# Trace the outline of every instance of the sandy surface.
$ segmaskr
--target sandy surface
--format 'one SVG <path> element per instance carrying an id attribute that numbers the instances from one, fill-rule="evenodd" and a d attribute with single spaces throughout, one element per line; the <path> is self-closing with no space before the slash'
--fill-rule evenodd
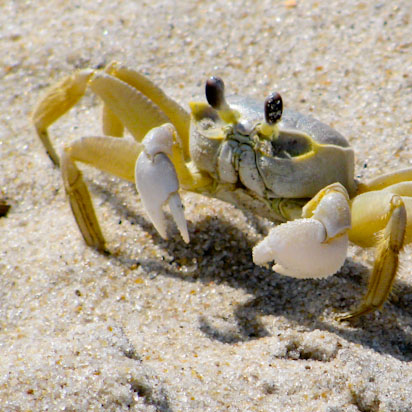
<path id="1" fill-rule="evenodd" d="M 412 411 L 412 259 L 405 252 L 395 298 L 384 306 L 384 312 L 369 315 L 352 324 L 335 322 L 334 316 L 358 302 L 364 292 L 373 254 L 354 247 L 339 274 L 321 281 L 294 280 L 253 265 L 250 248 L 268 231 L 271 223 L 246 216 L 227 204 L 183 193 L 191 240 L 188 247 L 170 226 L 171 241 L 162 240 L 145 216 L 133 185 L 85 167 L 85 172 L 111 255 L 102 255 L 84 245 L 66 200 L 59 171 L 51 165 L 29 121 L 34 105 L 52 83 L 79 68 L 100 67 L 115 59 L 142 71 L 183 104 L 203 91 L 204 80 L 213 73 L 224 77 L 228 91 L 263 98 L 275 89 L 283 94 L 285 105 L 316 116 L 344 134 L 357 150 L 356 172 L 359 179 L 412 164 L 412 1 L 391 2 L 332 0 L 242 2 L 212 1 L 154 1 L 24 1 L 14 0 L 0 3 L 0 192 L 13 205 L 7 217 L 0 219 L 0 410 L 5 411 L 105 410 L 110 411 Z M 100 107 L 97 98 L 89 94 L 50 130 L 58 150 L 77 137 L 100 133 Z"/>

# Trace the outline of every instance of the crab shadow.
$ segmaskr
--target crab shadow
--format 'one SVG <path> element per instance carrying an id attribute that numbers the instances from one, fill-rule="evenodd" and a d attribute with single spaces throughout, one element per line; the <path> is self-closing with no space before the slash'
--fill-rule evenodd
<path id="1" fill-rule="evenodd" d="M 194 224 L 188 223 L 191 241 L 189 245 L 185 244 L 176 229 L 171 229 L 170 238 L 175 240 L 166 241 L 161 238 L 148 220 L 128 207 L 124 199 L 111 195 L 109 191 L 94 183 L 93 190 L 103 194 L 121 220 L 127 220 L 150 234 L 155 242 L 173 258 L 169 261 L 137 258 L 126 246 L 116 255 L 109 255 L 108 259 L 116 259 L 119 263 L 128 265 L 132 262 L 149 272 L 193 282 L 224 284 L 236 289 L 240 288 L 253 297 L 245 303 L 234 305 L 233 318 L 226 320 L 215 314 L 201 316 L 198 327 L 211 339 L 230 344 L 271 336 L 261 319 L 266 316 L 282 317 L 308 331 L 319 329 L 334 333 L 344 339 L 405 361 L 412 361 L 412 334 L 405 331 L 402 323 L 393 319 L 402 318 L 409 330 L 412 325 L 412 284 L 396 281 L 397 301 L 386 302 L 384 311 L 367 315 L 351 323 L 348 327 L 330 319 L 336 315 L 347 311 L 359 303 L 367 287 L 368 268 L 348 258 L 343 267 L 336 275 L 320 280 L 301 280 L 280 275 L 267 268 L 257 266 L 253 263 L 251 254 L 256 238 L 244 232 L 223 217 L 207 217 Z M 260 220 L 248 215 L 249 223 L 263 236 L 268 229 Z M 179 260 L 184 254 L 185 260 Z"/>

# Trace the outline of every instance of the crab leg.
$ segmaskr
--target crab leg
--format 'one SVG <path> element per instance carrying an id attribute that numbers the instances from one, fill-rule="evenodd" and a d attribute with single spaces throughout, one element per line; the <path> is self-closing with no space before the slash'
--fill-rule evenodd
<path id="1" fill-rule="evenodd" d="M 91 246 L 101 250 L 105 250 L 105 240 L 102 234 L 94 209 L 89 192 L 85 183 L 81 172 L 75 163 L 77 160 L 94 166 L 98 168 L 130 181 L 134 181 L 134 176 L 133 171 L 136 160 L 142 148 L 140 144 L 131 139 L 121 139 L 106 137 L 85 137 L 74 142 L 64 149 L 61 161 L 62 175 L 66 192 L 69 199 L 72 211 L 78 226 L 86 243 Z"/>
<path id="2" fill-rule="evenodd" d="M 371 191 L 381 190 L 387 188 L 392 185 L 403 182 L 412 182 L 412 168 L 406 168 L 399 170 L 381 175 L 373 179 L 366 183 L 360 183 L 358 186 L 358 194 L 359 194 Z"/>
<path id="3" fill-rule="evenodd" d="M 404 245 L 405 234 L 407 225 L 407 212 L 401 196 L 394 194 L 390 201 L 390 208 L 388 214 L 389 217 L 386 226 L 382 232 L 377 247 L 377 253 L 372 273 L 370 279 L 367 293 L 364 297 L 360 306 L 355 310 L 346 315 L 340 316 L 338 320 L 347 320 L 364 315 L 382 307 L 390 292 L 398 269 L 399 261 L 399 254 Z"/>
<path id="4" fill-rule="evenodd" d="M 103 117 L 103 131 L 105 135 L 123 137 L 123 128 L 127 128 L 137 141 L 141 141 L 149 130 L 168 122 L 172 122 L 178 131 L 180 137 L 185 159 L 189 158 L 189 144 L 188 140 L 190 117 L 188 113 L 145 76 L 135 71 L 123 67 L 113 62 L 104 71 L 89 69 L 85 69 L 65 78 L 50 89 L 34 111 L 33 118 L 37 133 L 53 163 L 59 167 L 60 162 L 59 157 L 56 153 L 50 140 L 47 129 L 51 125 L 74 106 L 86 92 L 88 86 L 104 100 Z"/>
<path id="5" fill-rule="evenodd" d="M 179 183 L 178 176 L 182 175 L 182 181 L 202 183 L 206 180 L 194 173 L 184 164 L 179 164 L 176 171 L 174 163 L 179 157 L 178 137 L 175 128 L 170 124 L 166 124 L 160 127 L 152 129 L 140 144 L 129 138 L 120 139 L 113 137 L 83 137 L 66 147 L 62 156 L 62 174 L 65 187 L 75 219 L 86 243 L 100 250 L 105 250 L 105 242 L 92 203 L 90 195 L 81 172 L 76 165 L 77 160 L 130 181 L 135 181 L 137 189 L 141 196 L 144 207 L 150 219 L 161 236 L 167 239 L 166 221 L 162 208 L 167 204 L 179 230 L 185 242 L 189 242 L 189 236 L 181 202 L 179 194 Z M 184 155 L 180 149 L 180 159 Z"/>
<path id="6" fill-rule="evenodd" d="M 407 212 L 405 244 L 412 243 L 412 181 L 398 183 L 384 188 L 386 189 L 367 192 L 361 194 L 352 199 L 352 226 L 349 232 L 349 238 L 351 242 L 363 247 L 375 247 L 378 243 L 379 237 L 377 234 L 383 230 L 388 223 L 391 200 L 394 195 L 402 196 L 401 197 Z"/>
<path id="7" fill-rule="evenodd" d="M 187 112 L 165 94 L 146 77 L 136 72 L 113 63 L 103 71 L 95 70 L 83 70 L 72 76 L 66 78 L 51 89 L 37 107 L 33 117 L 37 132 L 52 160 L 56 165 L 60 165 L 60 160 L 53 148 L 47 130 L 50 125 L 77 103 L 88 87 L 103 100 L 103 132 L 117 137 L 85 137 L 70 144 L 64 151 L 62 158 L 62 175 L 73 213 L 80 230 L 87 244 L 103 251 L 105 242 L 92 203 L 90 195 L 76 162 L 81 161 L 130 181 L 137 179 L 137 186 L 142 195 L 144 205 L 151 219 L 161 235 L 166 238 L 165 220 L 162 209 L 163 205 L 167 203 L 185 241 L 190 241 L 178 191 L 180 183 L 184 189 L 192 190 L 210 184 L 210 178 L 203 174 L 192 163 L 186 163 L 189 153 L 188 135 L 190 118 Z M 117 139 L 123 136 L 124 127 L 128 129 L 134 139 Z M 136 176 L 134 172 L 136 163 Z"/>
<path id="8" fill-rule="evenodd" d="M 189 157 L 189 133 L 190 115 L 178 104 L 164 93 L 161 89 L 145 76 L 134 70 L 113 62 L 104 70 L 109 74 L 128 84 L 130 86 L 137 90 L 145 96 L 165 114 L 169 120 L 175 127 L 182 143 L 183 152 L 186 159 Z"/>
<path id="9" fill-rule="evenodd" d="M 276 226 L 253 250 L 253 259 L 255 263 L 261 265 L 274 259 L 276 263 L 272 269 L 286 275 L 301 278 L 322 278 L 333 274 L 339 270 L 345 260 L 348 243 L 348 237 L 347 233 L 350 226 L 350 218 L 349 199 L 346 191 L 341 184 L 335 183 L 321 190 L 303 209 L 302 218 Z"/>
<path id="10" fill-rule="evenodd" d="M 89 84 L 92 91 L 102 98 L 105 104 L 110 110 L 130 132 L 137 141 L 141 141 L 149 130 L 160 125 L 170 121 L 157 105 L 153 104 L 146 96 L 133 87 L 118 79 L 103 72 L 96 72 Z"/>
<path id="11" fill-rule="evenodd" d="M 49 137 L 47 129 L 53 123 L 60 117 L 73 107 L 85 93 L 89 79 L 93 74 L 93 70 L 87 69 L 78 72 L 71 76 L 67 77 L 52 87 L 48 92 L 43 100 L 39 103 L 34 112 L 33 116 L 33 120 L 37 133 L 53 163 L 58 167 L 60 164 L 60 160 L 54 149 Z"/>
<path id="12" fill-rule="evenodd" d="M 176 131 L 171 124 L 166 124 L 160 127 L 152 129 L 140 144 L 131 139 L 121 139 L 109 137 L 85 137 L 74 142 L 65 149 L 62 158 L 62 173 L 65 187 L 74 216 L 85 241 L 88 245 L 104 251 L 105 242 L 92 203 L 89 192 L 85 183 L 81 172 L 76 165 L 77 160 L 88 164 L 127 180 L 136 182 L 137 189 L 141 196 L 144 207 L 150 219 L 161 236 L 167 239 L 166 221 L 162 207 L 167 204 L 178 228 L 185 242 L 189 242 L 189 236 L 181 202 L 178 191 L 179 187 L 178 173 L 171 159 L 175 160 L 178 152 Z M 192 181 L 198 181 L 196 175 L 186 168 L 185 174 L 192 176 Z M 179 171 L 185 170 L 181 164 Z"/>
<path id="13" fill-rule="evenodd" d="M 376 257 L 369 283 L 368 290 L 359 308 L 352 312 L 339 318 L 341 320 L 346 320 L 357 317 L 382 307 L 389 294 L 397 272 L 399 255 L 404 246 L 412 242 L 412 180 L 406 180 L 412 178 L 412 169 L 405 169 L 397 173 L 397 172 L 378 177 L 373 182 L 368 184 L 369 188 L 378 188 L 382 190 L 367 191 L 355 197 L 352 201 L 352 226 L 349 232 L 349 239 L 356 244 L 363 247 L 376 247 Z"/>
<path id="14" fill-rule="evenodd" d="M 188 123 L 185 131 L 186 117 L 181 113 L 186 113 L 178 105 L 168 98 L 153 84 L 147 79 L 147 84 L 140 85 L 147 93 L 151 92 L 150 99 L 129 84 L 117 78 L 99 71 L 90 82 L 91 89 L 102 98 L 111 115 L 116 116 L 119 120 L 131 133 L 137 141 L 141 142 L 147 133 L 154 128 L 170 122 L 169 118 L 151 99 L 154 96 L 162 107 L 168 103 L 175 106 L 178 113 L 171 116 L 180 126 L 184 133 L 188 133 Z M 174 129 L 171 159 L 178 175 L 178 179 L 183 188 L 190 190 L 206 185 L 209 181 L 207 177 L 196 170 L 190 170 L 185 160 L 185 151 L 188 151 L 188 142 L 181 138 L 180 134 L 176 132 L 176 127 L 173 122 Z M 128 82 L 137 84 L 137 78 L 141 83 L 143 76 L 129 69 L 117 69 L 116 74 L 125 76 Z"/>

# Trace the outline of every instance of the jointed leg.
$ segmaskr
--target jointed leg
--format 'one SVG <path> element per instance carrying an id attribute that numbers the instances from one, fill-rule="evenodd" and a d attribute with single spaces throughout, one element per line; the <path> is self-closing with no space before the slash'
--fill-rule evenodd
<path id="1" fill-rule="evenodd" d="M 59 158 L 51 144 L 47 129 L 54 122 L 60 117 L 74 106 L 85 93 L 89 80 L 93 74 L 93 70 L 86 69 L 78 72 L 71 76 L 64 79 L 52 87 L 48 92 L 44 99 L 39 103 L 34 112 L 33 117 L 33 121 L 38 135 L 46 149 L 47 152 L 53 163 L 58 166 L 60 163 Z"/>
<path id="2" fill-rule="evenodd" d="M 363 247 L 376 247 L 377 251 L 374 265 L 369 283 L 368 290 L 359 308 L 345 316 L 340 317 L 341 321 L 357 317 L 382 307 L 390 292 L 397 273 L 398 267 L 399 254 L 404 246 L 412 242 L 412 169 L 405 169 L 400 171 L 387 174 L 379 177 L 360 187 L 360 194 L 352 200 L 352 226 L 348 236 L 351 241 Z"/>
<path id="3" fill-rule="evenodd" d="M 355 310 L 346 315 L 339 317 L 338 320 L 348 320 L 366 314 L 382 307 L 390 292 L 398 269 L 399 261 L 399 254 L 404 245 L 405 235 L 408 222 L 407 212 L 401 196 L 397 195 L 393 195 L 390 201 L 390 208 L 386 226 L 379 236 L 377 243 L 377 252 L 374 265 L 370 279 L 367 293 L 364 297 L 360 306 Z"/>
<path id="4" fill-rule="evenodd" d="M 389 187 L 398 183 L 407 182 L 412 182 L 412 168 L 404 168 L 406 169 L 399 170 L 381 175 L 373 179 L 368 182 L 359 184 L 357 193 L 360 194 L 367 192 L 380 190 L 385 189 Z"/>
<path id="5" fill-rule="evenodd" d="M 66 192 L 70 202 L 71 208 L 77 224 L 85 241 L 88 245 L 96 248 L 102 251 L 105 249 L 105 240 L 102 234 L 94 209 L 89 192 L 85 183 L 81 172 L 76 165 L 76 161 L 81 161 L 130 181 L 134 181 L 134 166 L 139 153 L 142 147 L 137 143 L 128 139 L 121 139 L 106 137 L 85 137 L 74 142 L 64 150 L 61 161 L 62 175 Z"/>
<path id="6" fill-rule="evenodd" d="M 189 153 L 189 130 L 190 116 L 182 107 L 169 97 L 157 86 L 145 76 L 138 72 L 114 62 L 109 65 L 105 71 L 109 74 L 126 83 L 143 94 L 164 113 L 172 124 L 174 125 L 182 143 L 183 151 L 185 157 L 187 160 Z"/>
<path id="7" fill-rule="evenodd" d="M 186 241 L 188 241 L 188 235 L 178 192 L 179 181 L 185 189 L 195 190 L 210 183 L 210 179 L 186 162 L 189 152 L 189 116 L 179 105 L 169 98 L 146 77 L 134 71 L 111 63 L 105 71 L 91 70 L 83 70 L 65 79 L 52 88 L 36 108 L 33 118 L 38 135 L 52 160 L 57 166 L 61 162 L 54 149 L 47 132 L 48 127 L 77 103 L 89 86 L 103 101 L 103 133 L 121 138 L 126 127 L 133 136 L 136 142 L 112 137 L 87 137 L 74 142 L 66 148 L 62 157 L 62 172 L 65 186 L 76 221 L 87 244 L 103 250 L 105 241 L 101 232 L 88 191 L 76 162 L 81 161 L 131 181 L 135 179 L 134 171 L 136 160 L 140 152 L 147 161 L 145 166 L 137 167 L 139 174 L 148 176 L 149 190 L 141 193 L 145 207 L 152 211 L 149 215 L 164 238 L 166 236 L 162 207 L 168 201 L 173 216 Z M 159 144 L 165 134 L 161 130 L 169 130 L 166 134 L 170 144 L 170 151 L 156 153 L 152 156 L 148 154 L 147 146 L 141 143 L 148 132 Z M 157 126 L 172 122 L 174 126 L 168 125 L 165 129 Z M 157 180 L 150 180 L 150 169 Z"/>
<path id="8" fill-rule="evenodd" d="M 88 86 L 104 101 L 103 118 L 103 130 L 105 135 L 122 137 L 125 126 L 137 141 L 141 141 L 149 130 L 162 124 L 170 122 L 174 124 L 180 137 L 185 159 L 187 159 L 189 147 L 188 139 L 190 118 L 187 112 L 179 105 L 167 96 L 146 77 L 137 72 L 113 63 L 103 71 L 88 69 L 82 70 L 64 79 L 50 89 L 46 95 L 36 108 L 33 115 L 33 120 L 38 135 L 54 164 L 59 165 L 59 158 L 51 144 L 47 129 L 60 117 L 72 108 L 84 94 Z"/>
<path id="9" fill-rule="evenodd" d="M 136 182 L 136 186 L 148 215 L 155 227 L 163 238 L 167 238 L 166 222 L 162 208 L 167 204 L 179 230 L 184 240 L 190 241 L 179 193 L 179 179 L 185 181 L 192 189 L 208 182 L 208 178 L 197 172 L 192 172 L 183 161 L 183 153 L 179 145 L 176 130 L 171 124 L 165 124 L 150 131 L 140 144 L 131 139 L 121 139 L 110 137 L 85 137 L 74 142 L 65 149 L 62 158 L 62 174 L 65 187 L 75 219 L 86 243 L 100 250 L 104 250 L 105 241 L 100 228 L 91 200 L 89 192 L 84 182 L 81 171 L 76 167 L 76 162 L 80 161 L 127 180 Z"/>

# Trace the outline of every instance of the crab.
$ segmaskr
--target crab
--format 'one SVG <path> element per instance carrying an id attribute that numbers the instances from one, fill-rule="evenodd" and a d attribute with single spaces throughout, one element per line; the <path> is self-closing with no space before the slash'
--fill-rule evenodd
<path id="1" fill-rule="evenodd" d="M 163 208 L 167 206 L 185 242 L 189 242 L 189 234 L 179 193 L 181 189 L 220 199 L 248 211 L 278 223 L 253 249 L 253 261 L 260 266 L 275 261 L 273 268 L 278 273 L 298 278 L 322 278 L 335 274 L 342 266 L 346 257 L 349 241 L 362 247 L 376 247 L 376 255 L 366 294 L 357 308 L 341 315 L 338 319 L 347 320 L 381 309 L 390 292 L 398 270 L 400 253 L 405 245 L 412 242 L 412 168 L 397 171 L 377 177 L 366 183 L 358 183 L 354 177 L 354 151 L 342 135 L 330 127 L 311 117 L 283 107 L 282 97 L 277 93 L 271 94 L 263 103 L 241 96 L 226 97 L 223 80 L 212 76 L 206 83 L 206 101 L 189 102 L 190 114 L 144 75 L 115 62 L 102 69 L 83 69 L 64 79 L 50 89 L 34 111 L 33 120 L 38 135 L 53 163 L 61 168 L 64 185 L 76 222 L 87 245 L 105 251 L 105 240 L 96 217 L 88 189 L 76 162 L 82 162 L 135 183 L 147 215 L 162 238 L 167 239 L 167 220 Z M 103 136 L 84 137 L 74 141 L 64 148 L 61 158 L 57 155 L 48 134 L 49 126 L 76 104 L 89 88 L 103 100 Z M 131 135 L 124 137 L 125 127 Z"/>

